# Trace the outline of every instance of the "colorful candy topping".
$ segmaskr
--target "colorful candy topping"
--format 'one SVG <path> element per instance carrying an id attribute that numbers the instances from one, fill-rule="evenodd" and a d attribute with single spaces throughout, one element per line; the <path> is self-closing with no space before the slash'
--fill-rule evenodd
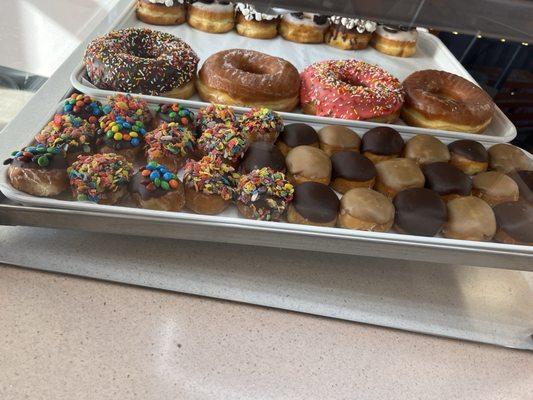
<path id="1" fill-rule="evenodd" d="M 229 200 L 233 199 L 235 191 L 235 187 L 239 177 L 234 168 L 224 163 L 222 159 L 212 155 L 208 155 L 197 161 L 191 159 L 187 162 L 184 168 L 184 174 L 183 181 L 188 187 L 192 187 L 198 192 L 210 195 L 214 194 L 219 195 L 225 200 Z"/>
<path id="2" fill-rule="evenodd" d="M 52 159 L 61 154 L 61 150 L 56 147 L 47 147 L 42 144 L 37 144 L 36 146 L 32 146 L 26 147 L 23 150 L 15 151 L 11 154 L 11 158 L 4 161 L 4 165 L 7 165 L 17 161 L 21 163 L 32 163 L 36 166 L 42 168 L 46 168 L 51 166 Z M 61 164 L 64 166 L 64 162 Z"/>
<path id="3" fill-rule="evenodd" d="M 113 120 L 120 116 L 126 119 L 128 117 L 136 121 L 140 121 L 146 124 L 150 122 L 152 117 L 148 105 L 144 100 L 136 98 L 130 95 L 116 94 L 118 95 L 113 96 L 108 99 L 108 104 L 106 104 L 102 107 L 104 114 L 108 115 Z"/>
<path id="4" fill-rule="evenodd" d="M 172 122 L 167 124 L 164 124 L 155 130 L 148 133 L 145 138 L 146 142 L 148 145 L 148 157 L 151 158 L 151 157 L 155 158 L 160 155 L 171 156 L 186 156 L 193 153 L 195 145 L 195 139 L 191 131 L 187 128 L 177 123 Z"/>
<path id="5" fill-rule="evenodd" d="M 141 143 L 146 132 L 144 125 L 141 121 L 136 121 L 130 117 L 116 116 L 116 119 L 111 119 L 109 114 L 100 120 L 100 128 L 99 132 L 98 145 L 102 141 L 116 148 L 119 148 L 128 143 L 133 147 L 138 147 Z"/>
<path id="6" fill-rule="evenodd" d="M 252 209 L 254 218 L 260 220 L 275 221 L 280 219 L 288 204 L 292 200 L 294 192 L 294 188 L 287 180 L 283 173 L 275 171 L 267 167 L 254 170 L 247 174 L 241 176 L 237 188 L 237 201 L 241 202 Z"/>
<path id="7" fill-rule="evenodd" d="M 236 128 L 222 124 L 218 124 L 211 128 L 204 130 L 198 141 L 198 148 L 205 154 L 212 154 L 222 158 L 228 162 L 235 163 L 243 156 L 247 146 L 247 140 L 245 135 L 237 130 Z"/>
<path id="8" fill-rule="evenodd" d="M 236 117 L 232 109 L 228 106 L 215 104 L 212 104 L 204 108 L 200 108 L 197 114 L 196 120 L 197 122 L 197 133 L 201 134 L 205 129 L 214 127 L 216 125 L 221 123 L 229 126 L 233 125 L 237 122 Z"/>
<path id="9" fill-rule="evenodd" d="M 71 114 L 78 117 L 88 121 L 89 123 L 94 124 L 97 122 L 99 117 L 103 114 L 102 107 L 101 103 L 87 95 L 77 93 L 73 93 L 70 97 L 65 100 L 63 106 L 63 114 Z"/>
<path id="10" fill-rule="evenodd" d="M 174 103 L 175 104 L 161 104 L 157 106 L 156 111 L 159 118 L 163 121 L 168 123 L 173 122 L 187 127 L 194 130 L 195 117 L 194 113 L 189 109 L 182 106 L 178 104 Z"/>
<path id="11" fill-rule="evenodd" d="M 88 154 L 91 150 L 91 145 L 94 139 L 94 127 L 90 125 L 87 121 L 79 117 L 69 114 L 62 115 L 56 114 L 51 122 L 50 121 L 40 133 L 35 136 L 35 141 L 48 147 L 59 147 L 66 152 L 73 151 L 82 151 Z"/>
<path id="12" fill-rule="evenodd" d="M 87 200 L 97 202 L 108 192 L 116 192 L 120 186 L 127 184 L 130 180 L 133 170 L 133 166 L 122 156 L 112 153 L 97 154 L 86 156 L 79 156 L 77 161 L 72 164 L 67 170 L 73 191 L 77 196 L 77 200 L 82 201 Z"/>
<path id="13" fill-rule="evenodd" d="M 139 172 L 144 178 L 142 183 L 150 193 L 158 189 L 161 189 L 166 191 L 176 189 L 179 187 L 179 181 L 176 175 L 168 170 L 166 167 L 156 162 L 152 161 L 147 164 L 146 166 L 141 168 Z"/>
<path id="14" fill-rule="evenodd" d="M 267 108 L 254 108 L 241 116 L 239 123 L 243 131 L 249 138 L 253 138 L 254 141 L 275 141 L 275 140 L 284 127 L 282 118 L 275 112 Z"/>

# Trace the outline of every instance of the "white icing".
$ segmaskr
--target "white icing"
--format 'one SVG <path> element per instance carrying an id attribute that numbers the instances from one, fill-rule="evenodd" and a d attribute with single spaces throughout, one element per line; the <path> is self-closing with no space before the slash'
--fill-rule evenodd
<path id="1" fill-rule="evenodd" d="M 225 4 L 221 4 L 217 2 L 215 2 L 210 4 L 199 2 L 195 2 L 191 4 L 191 7 L 198 8 L 196 9 L 208 10 L 212 12 L 218 12 L 222 13 L 233 12 L 234 10 L 234 5 L 233 3 Z"/>
<path id="2" fill-rule="evenodd" d="M 272 15 L 261 13 L 256 11 L 254 6 L 250 4 L 242 3 L 236 3 L 236 11 L 240 12 L 248 22 L 254 20 L 259 22 L 264 20 L 265 21 L 270 21 L 279 17 L 276 15 Z"/>
<path id="3" fill-rule="evenodd" d="M 184 4 L 185 0 L 148 0 L 150 3 L 155 4 L 163 4 L 168 7 L 172 7 L 174 4 L 174 2 L 176 2 L 180 4 Z"/>
<path id="4" fill-rule="evenodd" d="M 405 31 L 400 30 L 397 32 L 391 32 L 384 29 L 383 25 L 378 25 L 376 29 L 376 33 L 384 38 L 392 40 L 407 42 L 416 42 L 418 34 L 416 29 Z"/>
<path id="5" fill-rule="evenodd" d="M 315 23 L 313 19 L 316 14 L 310 13 L 303 13 L 303 18 L 300 18 L 302 19 L 296 17 L 291 14 L 285 14 L 282 18 L 288 22 L 297 25 L 304 25 L 320 27 L 326 29 L 327 29 L 328 25 L 329 25 L 327 21 L 324 24 L 320 25 Z"/>
<path id="6" fill-rule="evenodd" d="M 377 26 L 376 22 L 368 20 L 356 18 L 350 18 L 338 16 L 331 16 L 330 21 L 334 24 L 339 24 L 349 30 L 355 29 L 359 33 L 364 33 L 366 32 L 371 33 L 375 31 Z"/>

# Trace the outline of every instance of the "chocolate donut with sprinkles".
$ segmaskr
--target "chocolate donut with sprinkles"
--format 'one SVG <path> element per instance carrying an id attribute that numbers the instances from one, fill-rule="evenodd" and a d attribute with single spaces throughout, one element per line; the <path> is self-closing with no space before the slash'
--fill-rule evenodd
<path id="1" fill-rule="evenodd" d="M 97 88 L 127 92 L 181 98 L 190 98 L 194 92 L 194 82 L 199 58 L 189 45 L 182 40 L 170 34 L 148 29 L 128 28 L 123 30 L 113 31 L 104 36 L 96 38 L 88 45 L 84 57 L 84 61 L 89 79 Z"/>

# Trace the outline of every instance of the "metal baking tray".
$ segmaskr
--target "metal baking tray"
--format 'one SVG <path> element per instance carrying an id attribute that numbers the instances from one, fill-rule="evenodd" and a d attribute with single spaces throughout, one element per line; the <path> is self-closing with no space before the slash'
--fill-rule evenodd
<path id="1" fill-rule="evenodd" d="M 409 58 L 394 57 L 383 54 L 370 47 L 364 50 L 356 51 L 340 50 L 324 44 L 303 44 L 286 41 L 280 36 L 270 40 L 253 39 L 241 36 L 234 31 L 223 34 L 212 34 L 195 30 L 185 23 L 178 26 L 156 26 L 143 23 L 135 17 L 135 0 L 111 23 L 108 31 L 130 27 L 146 27 L 171 33 L 181 38 L 191 45 L 200 58 L 200 66 L 207 57 L 218 51 L 231 48 L 258 49 L 262 52 L 287 59 L 300 71 L 314 62 L 329 59 L 345 59 L 356 58 L 382 67 L 401 80 L 413 72 L 422 69 L 436 69 L 443 70 L 456 74 L 476 83 L 472 77 L 438 38 L 424 30 L 419 30 L 419 35 L 416 54 Z M 486 143 L 509 142 L 516 136 L 516 128 L 497 106 L 493 120 L 483 134 L 476 134 L 427 129 L 408 126 L 401 121 L 393 125 L 399 132 L 412 134 L 427 133 L 443 138 L 471 139 Z M 304 122 L 333 123 L 369 129 L 380 124 L 371 122 L 344 120 L 302 114 L 299 110 L 289 113 L 281 113 L 285 118 L 289 117 Z M 105 96 L 113 92 L 96 88 L 86 78 L 84 65 L 81 57 L 70 78 L 72 84 L 77 90 L 93 95 Z M 179 100 L 184 106 L 198 106 L 205 105 L 196 94 L 189 100 Z M 154 101 L 163 97 L 140 95 L 147 100 Z"/>

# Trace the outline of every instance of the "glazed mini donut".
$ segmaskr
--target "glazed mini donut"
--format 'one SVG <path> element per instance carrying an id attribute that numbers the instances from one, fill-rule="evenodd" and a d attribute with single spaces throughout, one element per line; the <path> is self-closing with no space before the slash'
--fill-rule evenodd
<path id="1" fill-rule="evenodd" d="M 127 28 L 123 30 L 113 31 L 90 42 L 83 57 L 89 79 L 97 88 L 132 93 L 138 93 L 186 99 L 194 94 L 194 80 L 199 59 L 195 52 L 182 40 L 168 33 L 136 28 Z"/>
<path id="2" fill-rule="evenodd" d="M 416 44 L 418 35 L 416 27 L 381 25 L 377 25 L 377 26 L 371 41 L 371 45 L 377 50 L 382 53 L 393 56 L 406 57 L 410 57 L 416 53 Z"/>
<path id="3" fill-rule="evenodd" d="M 264 167 L 268 167 L 275 171 L 286 172 L 285 158 L 279 149 L 271 143 L 265 142 L 254 142 L 256 143 L 251 143 L 245 153 L 240 165 L 240 172 L 246 174 L 255 169 L 260 169 Z"/>
<path id="4" fill-rule="evenodd" d="M 450 159 L 450 154 L 446 145 L 434 136 L 424 134 L 420 134 L 413 137 L 406 142 L 404 149 L 404 157 L 412 159 L 420 165 L 423 165 L 438 162 L 448 162 Z"/>
<path id="5" fill-rule="evenodd" d="M 348 151 L 359 152 L 361 141 L 357 133 L 346 127 L 338 125 L 331 125 L 321 128 L 318 132 L 320 147 L 324 152 L 330 156 L 340 151 Z"/>
<path id="6" fill-rule="evenodd" d="M 145 139 L 146 144 L 145 149 L 145 154 L 148 161 L 152 161 L 163 166 L 173 173 L 177 173 L 184 166 L 186 159 L 195 155 L 196 145 L 196 141 L 192 131 L 185 127 L 176 123 L 172 122 L 170 123 L 161 125 L 159 128 L 146 134 Z"/>
<path id="7" fill-rule="evenodd" d="M 484 200 L 492 207 L 504 202 L 517 201 L 519 198 L 519 188 L 516 182 L 510 177 L 498 171 L 487 171 L 475 175 L 472 180 L 472 195 L 476 196 Z"/>
<path id="8" fill-rule="evenodd" d="M 421 70 L 413 73 L 404 80 L 403 85 L 405 92 L 405 103 L 401 111 L 402 119 L 409 125 L 426 128 L 473 133 L 482 133 L 491 122 L 495 106 L 489 95 L 481 88 L 460 76 L 443 71 L 431 70 Z"/>
<path id="9" fill-rule="evenodd" d="M 417 164 L 413 160 L 404 158 L 395 158 L 383 161 L 375 165 L 377 171 L 376 190 L 380 192 L 391 199 L 393 199 L 398 192 L 411 188 L 417 188 L 424 187 L 425 180 L 424 175 Z"/>
<path id="10" fill-rule="evenodd" d="M 122 117 L 124 119 L 130 119 L 134 121 L 139 121 L 143 123 L 146 129 L 150 129 L 153 123 L 153 117 L 147 102 L 139 98 L 126 94 L 118 94 L 109 97 L 106 104 L 104 104 L 102 108 L 104 115 L 107 115 L 109 119 L 114 120 L 118 117 Z"/>
<path id="11" fill-rule="evenodd" d="M 529 202 L 533 204 L 533 171 L 519 170 L 521 171 L 514 171 L 508 174 L 517 184 L 519 189 L 520 199 Z"/>
<path id="12" fill-rule="evenodd" d="M 96 143 L 98 153 L 114 153 L 122 156 L 132 164 L 140 152 L 144 144 L 144 138 L 146 131 L 144 124 L 140 121 L 136 121 L 129 117 L 116 116 L 116 119 L 111 119 L 110 114 L 101 118 Z"/>
<path id="13" fill-rule="evenodd" d="M 392 128 L 383 126 L 381 127 L 372 128 L 363 135 L 361 143 L 360 151 L 375 164 L 385 160 L 400 157 L 401 154 L 404 147 L 404 141 L 399 132 Z"/>
<path id="14" fill-rule="evenodd" d="M 447 207 L 448 219 L 443 228 L 442 233 L 446 238 L 457 239 L 481 241 L 490 241 L 496 233 L 496 221 L 494 213 L 491 208 L 485 201 L 473 196 L 457 198 L 447 203 Z"/>
<path id="15" fill-rule="evenodd" d="M 333 189 L 340 193 L 345 193 L 353 188 L 362 187 L 373 188 L 376 178 L 377 173 L 374 164 L 367 158 L 361 154 L 349 151 L 342 151 L 336 153 L 331 156 L 332 170 L 332 178 L 331 185 Z"/>
<path id="16" fill-rule="evenodd" d="M 83 119 L 92 125 L 96 126 L 99 118 L 103 115 L 102 104 L 97 100 L 87 95 L 77 93 L 73 93 L 70 97 L 64 100 L 62 107 L 59 113 L 62 114 L 69 114 Z"/>
<path id="17" fill-rule="evenodd" d="M 188 160 L 184 168 L 183 182 L 185 189 L 185 198 L 187 208 L 196 213 L 212 215 L 220 213 L 229 207 L 233 198 L 234 198 L 236 185 L 239 178 L 233 167 L 227 164 L 223 163 L 222 159 L 209 154 L 198 161 L 192 159 Z"/>
<path id="18" fill-rule="evenodd" d="M 487 151 L 481 143 L 470 140 L 460 140 L 450 143 L 448 146 L 451 158 L 450 163 L 461 170 L 468 175 L 474 175 L 478 173 L 486 171 L 488 167 L 489 156 Z"/>
<path id="19" fill-rule="evenodd" d="M 439 195 L 430 189 L 422 188 L 412 188 L 400 192 L 396 195 L 393 201 L 395 209 L 395 227 L 399 232 L 407 234 L 432 237 L 439 233 L 447 219 L 447 209 L 446 205 Z"/>
<path id="20" fill-rule="evenodd" d="M 58 195 L 67 189 L 68 185 L 68 179 L 66 170 L 67 166 L 65 158 L 60 149 L 52 147 L 47 147 L 41 143 L 37 145 L 27 147 L 22 150 L 13 152 L 10 158 L 4 161 L 4 165 L 9 165 L 7 173 L 11 184 L 17 190 L 36 196 L 48 197 Z"/>
<path id="21" fill-rule="evenodd" d="M 489 169 L 507 173 L 517 170 L 533 170 L 533 161 L 518 147 L 508 144 L 496 144 L 489 148 L 488 152 L 490 157 L 489 165 Z"/>
<path id="22" fill-rule="evenodd" d="M 137 18 L 143 22 L 156 25 L 178 25 L 184 23 L 186 18 L 186 7 L 185 0 L 138 0 L 137 4 L 136 13 Z"/>
<path id="23" fill-rule="evenodd" d="M 189 5 L 187 21 L 189 25 L 196 29 L 206 32 L 215 33 L 223 33 L 231 31 L 235 25 L 234 18 L 234 4 L 228 1 L 214 0 L 201 0 L 199 1 L 194 1 Z"/>
<path id="24" fill-rule="evenodd" d="M 332 227 L 336 225 L 340 203 L 337 196 L 330 187 L 316 182 L 305 182 L 294 187 L 294 197 L 287 210 L 287 221 L 291 223 Z"/>
<path id="25" fill-rule="evenodd" d="M 36 144 L 41 144 L 47 147 L 59 147 L 66 158 L 68 164 L 74 162 L 78 155 L 88 154 L 92 153 L 95 143 L 95 126 L 80 118 L 69 114 L 60 115 L 56 114 L 53 118 L 35 137 Z"/>
<path id="26" fill-rule="evenodd" d="M 297 70 L 292 64 L 285 60 L 252 50 L 232 49 L 216 53 L 207 58 L 200 70 L 197 82 L 197 89 L 202 100 L 217 103 L 240 106 L 245 106 L 259 108 L 264 107 L 279 111 L 290 111 L 298 105 L 299 97 L 300 78 Z"/>
<path id="27" fill-rule="evenodd" d="M 363 49 L 367 47 L 377 26 L 376 22 L 357 18 L 349 18 L 338 16 L 332 16 L 330 19 L 330 26 L 325 36 L 325 42 L 329 45 L 338 48 L 348 50 L 356 50 Z"/>
<path id="28" fill-rule="evenodd" d="M 509 202 L 499 204 L 493 209 L 497 223 L 497 230 L 495 238 L 498 242 L 510 244 L 517 244 L 533 246 L 533 205 L 521 201 Z"/>
<path id="29" fill-rule="evenodd" d="M 380 193 L 368 188 L 354 188 L 345 193 L 340 200 L 340 208 L 337 225 L 342 228 L 379 232 L 387 232 L 392 227 L 394 220 L 395 212 L 393 204 L 387 197 Z"/>
<path id="30" fill-rule="evenodd" d="M 278 33 L 278 26 L 281 16 L 265 14 L 257 11 L 253 5 L 244 3 L 236 3 L 235 11 L 236 15 L 236 27 L 237 33 L 243 36 L 260 39 L 270 39 L 276 37 Z"/>
<path id="31" fill-rule="evenodd" d="M 264 168 L 252 170 L 251 172 L 240 177 L 237 188 L 237 195 L 236 202 L 239 213 L 245 218 L 252 219 L 270 221 L 279 221 L 293 197 L 294 190 L 293 185 L 288 182 L 283 172 L 275 171 L 265 166 Z"/>
<path id="32" fill-rule="evenodd" d="M 130 190 L 131 196 L 138 207 L 145 209 L 168 211 L 179 211 L 185 206 L 185 197 L 183 185 L 175 174 L 167 170 L 165 166 L 152 161 L 145 166 L 141 167 L 137 173 L 133 175 L 130 184 Z"/>
<path id="33" fill-rule="evenodd" d="M 267 142 L 274 143 L 284 127 L 283 119 L 275 112 L 267 108 L 253 108 L 241 116 L 238 121 L 240 127 L 250 142 L 262 141 Z"/>
<path id="34" fill-rule="evenodd" d="M 175 123 L 187 128 L 194 132 L 196 130 L 195 121 L 195 114 L 190 109 L 176 103 L 172 104 L 162 104 L 158 105 L 155 111 L 155 115 L 154 124 L 156 128 L 164 124 Z"/>
<path id="35" fill-rule="evenodd" d="M 313 181 L 327 185 L 330 183 L 331 173 L 332 168 L 331 161 L 327 154 L 318 148 L 304 145 L 296 147 L 289 152 L 286 157 L 287 175 L 290 182 L 294 185 L 300 184 L 307 181 Z"/>
<path id="36" fill-rule="evenodd" d="M 197 141 L 197 147 L 202 157 L 209 154 L 222 159 L 226 163 L 234 167 L 236 167 L 240 160 L 241 160 L 248 145 L 247 136 L 241 131 L 231 126 L 227 126 L 222 123 L 211 128 L 205 129 Z"/>
<path id="37" fill-rule="evenodd" d="M 276 145 L 285 157 L 295 146 L 307 145 L 315 147 L 319 147 L 319 140 L 318 135 L 315 129 L 307 124 L 299 123 L 292 123 L 285 126 L 278 138 Z"/>
<path id="38" fill-rule="evenodd" d="M 459 197 L 469 196 L 471 194 L 472 182 L 470 178 L 460 170 L 452 165 L 445 162 L 436 162 L 422 166 L 422 170 L 425 178 L 425 187 L 435 191 L 446 202 Z"/>
<path id="39" fill-rule="evenodd" d="M 298 12 L 283 15 L 279 27 L 279 32 L 282 37 L 287 40 L 300 43 L 324 43 L 324 36 L 329 26 L 328 17 L 310 13 Z"/>
<path id="40" fill-rule="evenodd" d="M 381 68 L 361 61 L 351 60 L 333 60 L 318 62 L 307 67 L 301 74 L 300 100 L 303 113 L 336 118 L 358 120 L 368 120 L 378 122 L 393 122 L 398 119 L 404 99 L 404 92 L 399 81 Z"/>
<path id="41" fill-rule="evenodd" d="M 196 118 L 196 132 L 198 137 L 205 130 L 219 124 L 224 124 L 228 126 L 235 126 L 237 122 L 237 118 L 234 113 L 233 109 L 227 106 L 214 104 L 211 104 L 206 107 L 203 107 L 198 110 Z"/>
<path id="42" fill-rule="evenodd" d="M 101 204 L 113 205 L 119 202 L 128 192 L 128 185 L 131 179 L 133 172 L 133 165 L 123 157 L 119 155 L 111 153 L 105 154 L 97 154 L 86 156 L 79 156 L 77 160 L 67 170 L 73 197 L 79 201 L 89 201 Z"/>

